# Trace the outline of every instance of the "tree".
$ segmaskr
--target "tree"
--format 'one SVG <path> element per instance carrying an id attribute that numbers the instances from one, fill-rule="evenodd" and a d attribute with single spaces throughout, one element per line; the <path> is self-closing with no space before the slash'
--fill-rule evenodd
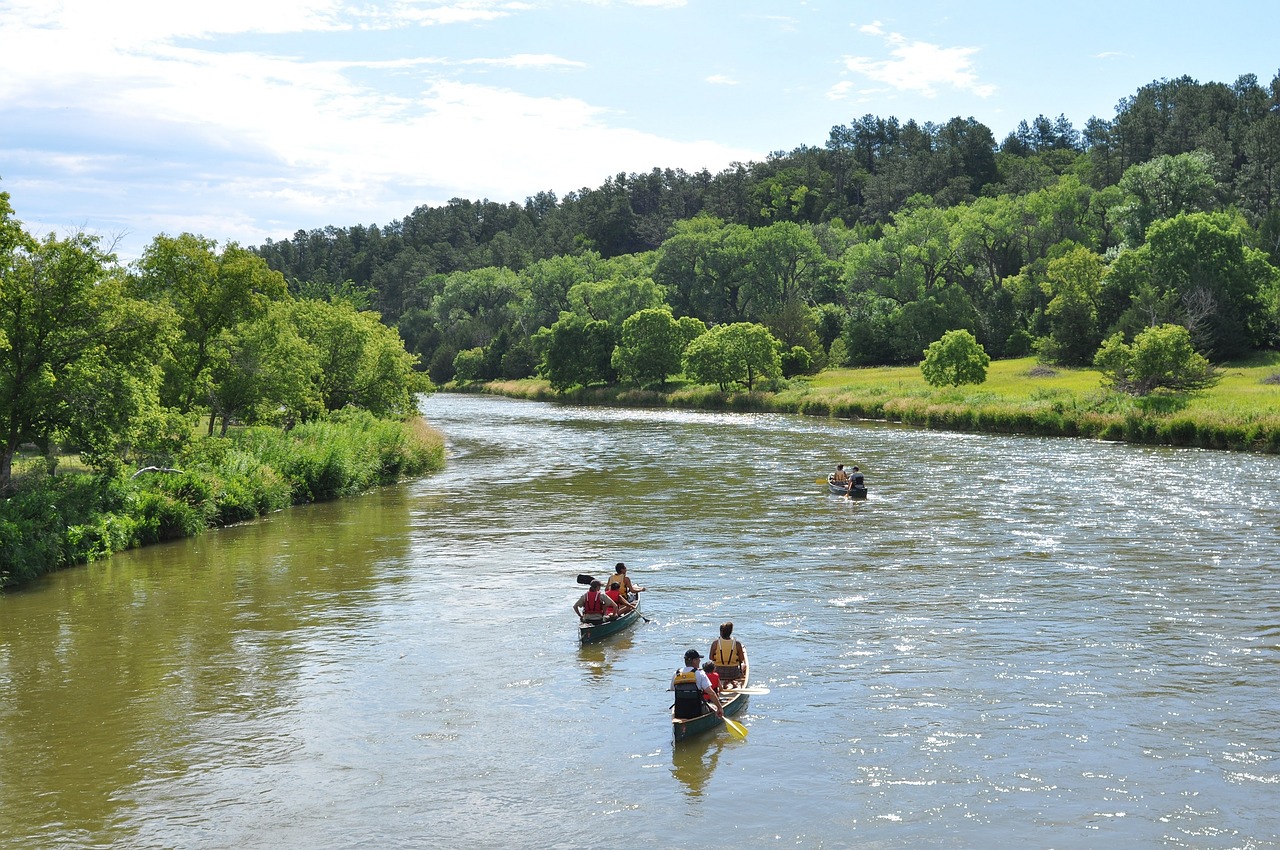
<path id="1" fill-rule="evenodd" d="M 1226 213 L 1191 213 L 1156 222 L 1148 230 L 1146 245 L 1120 253 L 1104 281 L 1104 300 L 1129 311 L 1117 319 L 1117 328 L 1135 334 L 1140 328 L 1165 323 L 1180 324 L 1188 330 L 1197 349 L 1216 361 L 1237 357 L 1271 338 L 1270 323 L 1272 315 L 1265 302 L 1280 278 L 1280 272 L 1268 262 L 1265 253 L 1247 245 L 1249 229 L 1239 217 Z"/>
<path id="2" fill-rule="evenodd" d="M 206 372 L 211 419 L 221 418 L 221 433 L 225 435 L 233 418 L 248 424 L 275 423 L 313 419 L 322 408 L 318 385 L 321 372 L 316 349 L 300 337 L 290 322 L 287 304 L 271 306 L 264 315 L 222 331 L 209 347 L 209 366 Z"/>
<path id="3" fill-rule="evenodd" d="M 757 381 L 764 379 L 779 379 L 783 375 L 779 343 L 764 326 L 753 323 L 736 323 L 714 327 L 691 342 L 685 351 L 684 364 L 686 374 L 699 383 L 716 383 L 723 390 L 727 390 L 730 384 L 737 382 L 745 384 L 749 392 L 753 390 Z"/>
<path id="4" fill-rule="evenodd" d="M 454 376 L 457 381 L 463 382 L 479 380 L 483 366 L 484 353 L 482 348 L 477 347 L 458 352 L 454 359 Z"/>
<path id="5" fill-rule="evenodd" d="M 664 383 L 669 375 L 679 372 L 681 368 L 681 359 L 686 343 L 683 335 L 669 308 L 651 308 L 634 313 L 622 323 L 620 340 L 612 355 L 611 363 L 621 379 L 632 381 L 638 386 Z"/>
<path id="6" fill-rule="evenodd" d="M 543 346 L 542 369 L 553 389 L 564 390 L 576 385 L 586 386 L 593 383 L 610 383 L 614 380 L 611 358 L 615 343 L 613 328 L 607 322 L 590 320 L 578 314 L 565 312 L 545 333 L 546 341 L 539 343 Z"/>
<path id="7" fill-rule="evenodd" d="M 113 269 L 115 257 L 102 249 L 97 237 L 82 234 L 36 241 L 13 219 L 8 193 L 0 193 L 0 490 L 9 488 L 14 453 L 23 442 L 33 442 L 48 450 L 52 442 L 63 437 L 81 448 L 85 461 L 99 468 L 118 462 L 118 451 L 127 443 L 135 424 L 157 404 L 160 317 L 156 310 L 125 296 L 120 275 Z"/>
<path id="8" fill-rule="evenodd" d="M 303 299 L 290 304 L 289 317 L 298 334 L 314 351 L 320 369 L 316 383 L 323 410 L 334 411 L 349 406 L 365 409 L 378 416 L 402 416 L 416 411 L 416 394 L 430 391 L 431 385 L 425 375 L 417 371 L 418 358 L 405 350 L 404 343 L 395 330 L 381 323 L 376 313 L 357 309 L 345 301 L 329 302 Z"/>
<path id="9" fill-rule="evenodd" d="M 746 302 L 750 293 L 749 261 L 753 239 L 751 231 L 745 225 L 727 225 L 719 219 L 704 215 L 674 224 L 672 235 L 662 244 L 653 278 L 665 288 L 676 312 L 699 316 L 710 322 L 730 322 L 742 319 L 750 307 Z"/>
<path id="10" fill-rule="evenodd" d="M 1098 303 L 1105 266 L 1101 258 L 1087 248 L 1077 247 L 1049 261 L 1045 280 L 1040 286 L 1051 299 L 1045 311 L 1050 321 L 1051 333 L 1045 351 L 1051 361 L 1064 365 L 1080 366 L 1090 364 L 1100 342 L 1100 332 L 1098 326 Z"/>
<path id="11" fill-rule="evenodd" d="M 1121 213 L 1124 233 L 1129 244 L 1135 247 L 1143 243 L 1148 227 L 1153 223 L 1182 213 L 1212 210 L 1217 188 L 1213 175 L 1214 160 L 1207 152 L 1195 151 L 1174 156 L 1164 155 L 1130 167 L 1123 175 L 1119 186 L 1130 198 Z"/>
<path id="12" fill-rule="evenodd" d="M 924 378 L 932 386 L 958 386 L 962 384 L 982 384 L 986 379 L 986 371 L 991 359 L 972 334 L 965 330 L 954 330 L 946 333 L 938 340 L 930 344 L 925 351 L 921 368 Z"/>
<path id="13" fill-rule="evenodd" d="M 1179 325 L 1166 324 L 1146 329 L 1137 335 L 1132 344 L 1126 344 L 1122 333 L 1116 333 L 1105 341 L 1098 351 L 1094 362 L 1108 384 L 1116 390 L 1135 396 L 1145 396 L 1160 390 L 1175 392 L 1192 392 L 1213 386 L 1220 378 L 1205 357 L 1196 352 L 1187 329 Z"/>
<path id="14" fill-rule="evenodd" d="M 640 311 L 658 307 L 664 303 L 663 293 L 660 287 L 649 277 L 625 277 L 599 281 L 588 281 L 577 284 L 570 288 L 567 298 L 571 310 L 590 319 L 608 322 L 618 328 L 630 316 Z"/>
<path id="15" fill-rule="evenodd" d="M 283 275 L 270 269 L 265 260 L 230 242 L 219 255 L 216 241 L 186 233 L 176 237 L 159 234 L 135 265 L 131 283 L 137 296 L 170 309 L 178 328 L 165 362 L 165 381 L 161 401 L 186 413 L 197 404 L 210 362 L 212 344 L 224 330 L 264 314 L 269 303 L 285 299 L 289 293 Z"/>

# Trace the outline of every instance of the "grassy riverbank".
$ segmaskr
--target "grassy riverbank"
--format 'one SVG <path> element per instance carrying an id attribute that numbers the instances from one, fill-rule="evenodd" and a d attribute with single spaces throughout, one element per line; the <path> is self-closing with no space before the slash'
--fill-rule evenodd
<path id="1" fill-rule="evenodd" d="M 322 422 L 301 425 L 288 432 L 273 428 L 240 428 L 225 437 L 198 438 L 173 459 L 171 468 L 142 472 L 133 477 L 91 475 L 60 462 L 57 476 L 37 468 L 25 469 L 14 493 L 0 501 L 0 588 L 20 585 L 58 568 L 99 559 L 125 549 L 199 534 L 208 529 L 254 518 L 292 505 L 338 498 L 443 467 L 445 438 L 419 418 L 404 421 L 378 419 L 367 413 L 353 411 Z"/>
<path id="2" fill-rule="evenodd" d="M 1029 358 L 991 362 L 986 383 L 955 388 L 929 387 L 917 366 L 827 370 L 816 376 L 794 380 L 775 392 L 722 392 L 710 387 L 672 383 L 665 392 L 619 388 L 579 388 L 560 394 L 542 380 L 501 381 L 462 388 L 516 397 L 594 404 L 783 412 L 843 418 L 886 420 L 941 430 L 1085 437 L 1126 442 L 1274 453 L 1280 452 L 1280 354 L 1271 353 L 1222 366 L 1223 380 L 1202 394 L 1137 398 L 1103 390 L 1100 373 L 1091 369 L 1048 368 Z"/>

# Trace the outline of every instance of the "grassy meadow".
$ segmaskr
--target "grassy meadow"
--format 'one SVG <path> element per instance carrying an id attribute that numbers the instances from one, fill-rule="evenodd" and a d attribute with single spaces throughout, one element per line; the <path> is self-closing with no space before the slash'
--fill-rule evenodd
<path id="1" fill-rule="evenodd" d="M 782 388 L 767 392 L 722 392 L 715 388 L 671 381 L 665 391 L 590 387 L 557 394 L 544 380 L 495 381 L 474 389 L 517 397 L 608 404 L 786 412 L 833 417 L 887 420 L 942 430 L 1072 436 L 1131 442 L 1274 453 L 1280 452 L 1280 353 L 1268 353 L 1220 366 L 1222 379 L 1216 387 L 1198 394 L 1153 396 L 1137 399 L 1105 389 L 1099 371 L 1045 366 L 1033 358 L 992 361 L 984 384 L 941 388 L 928 386 L 917 366 L 833 369 L 787 382 Z"/>

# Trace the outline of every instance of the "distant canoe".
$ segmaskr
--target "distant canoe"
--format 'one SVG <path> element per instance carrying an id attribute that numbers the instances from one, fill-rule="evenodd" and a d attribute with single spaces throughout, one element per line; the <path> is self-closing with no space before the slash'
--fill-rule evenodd
<path id="1" fill-rule="evenodd" d="M 709 710 L 699 717 L 684 719 L 675 718 L 673 709 L 671 720 L 674 741 L 678 742 L 688 737 L 723 726 L 724 722 L 720 716 Z M 722 689 L 720 696 L 725 717 L 731 717 L 740 712 L 746 705 L 749 698 L 748 694 L 740 693 L 734 688 L 727 687 Z M 744 677 L 738 684 L 742 688 L 747 688 L 747 681 Z"/>
<path id="2" fill-rule="evenodd" d="M 640 618 L 640 606 L 639 599 L 633 596 L 632 600 L 636 607 L 631 611 L 623 616 L 597 624 L 579 623 L 579 639 L 581 643 L 590 643 L 624 630 L 635 624 Z"/>
<path id="3" fill-rule="evenodd" d="M 837 483 L 834 479 L 834 474 L 828 474 L 827 481 L 830 492 L 841 495 L 847 495 L 853 499 L 866 499 L 867 495 L 867 487 L 863 484 L 859 484 Z"/>

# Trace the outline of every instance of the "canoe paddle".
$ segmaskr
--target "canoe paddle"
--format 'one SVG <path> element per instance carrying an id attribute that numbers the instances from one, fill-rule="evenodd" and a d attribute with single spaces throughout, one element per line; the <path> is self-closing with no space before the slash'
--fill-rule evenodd
<path id="1" fill-rule="evenodd" d="M 727 717 L 722 718 L 730 732 L 740 739 L 745 739 L 748 733 L 746 727 Z"/>
<path id="2" fill-rule="evenodd" d="M 767 695 L 770 693 L 770 689 L 766 687 L 747 687 L 743 688 L 726 689 L 725 693 L 734 693 L 748 695 Z"/>

